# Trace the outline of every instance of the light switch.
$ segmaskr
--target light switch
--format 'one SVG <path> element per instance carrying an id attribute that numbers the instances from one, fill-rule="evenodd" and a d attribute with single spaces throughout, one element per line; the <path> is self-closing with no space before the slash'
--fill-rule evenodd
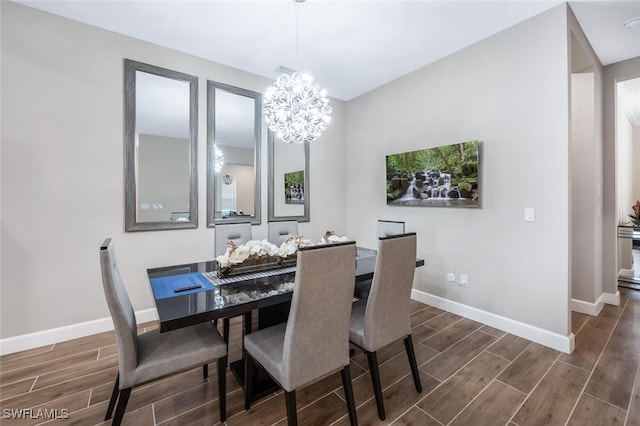
<path id="1" fill-rule="evenodd" d="M 150 205 L 147 203 L 144 203 L 140 204 L 140 209 L 149 209 Z"/>
<path id="2" fill-rule="evenodd" d="M 533 208 L 525 208 L 524 215 L 524 220 L 526 221 L 533 222 L 535 219 L 535 209 Z"/>

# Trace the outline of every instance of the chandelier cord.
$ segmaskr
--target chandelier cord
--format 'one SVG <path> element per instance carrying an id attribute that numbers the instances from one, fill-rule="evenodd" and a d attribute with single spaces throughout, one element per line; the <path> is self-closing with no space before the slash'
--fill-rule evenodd
<path id="1" fill-rule="evenodd" d="M 332 110 L 325 90 L 320 88 L 312 76 L 300 71 L 300 56 L 299 13 L 298 4 L 306 0 L 293 0 L 296 4 L 294 10 L 295 14 L 296 58 L 298 70 L 290 74 L 286 72 L 280 75 L 272 85 L 265 90 L 263 111 L 269 130 L 275 133 L 276 137 L 286 143 L 298 143 L 311 142 L 317 139 L 329 124 Z"/>
<path id="2" fill-rule="evenodd" d="M 300 6 L 300 2 L 294 1 L 295 5 L 294 9 L 295 21 L 295 26 L 296 48 L 296 71 L 300 71 L 300 61 L 299 44 L 300 46 L 299 37 L 299 24 Z"/>

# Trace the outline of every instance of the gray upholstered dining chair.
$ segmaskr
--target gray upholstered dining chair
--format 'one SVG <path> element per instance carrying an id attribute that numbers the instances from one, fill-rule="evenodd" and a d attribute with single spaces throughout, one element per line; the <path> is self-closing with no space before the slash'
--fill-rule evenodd
<path id="1" fill-rule="evenodd" d="M 214 241 L 215 245 L 214 250 L 214 254 L 216 257 L 225 253 L 228 247 L 228 241 L 231 240 L 238 245 L 245 243 L 252 239 L 252 230 L 250 221 L 244 223 L 222 224 L 217 224 L 214 229 L 215 236 Z"/>
<path id="2" fill-rule="evenodd" d="M 116 402 L 118 403 L 112 424 L 119 425 L 123 418 L 132 388 L 138 385 L 202 365 L 204 378 L 208 377 L 208 363 L 217 360 L 220 419 L 223 423 L 226 418 L 226 373 L 227 345 L 210 322 L 162 333 L 157 329 L 138 335 L 134 311 L 121 278 L 116 262 L 113 243 L 108 237 L 100 247 L 100 253 L 103 287 L 114 325 L 118 344 L 119 364 L 118 373 L 105 417 L 105 421 L 111 419 Z"/>
<path id="3" fill-rule="evenodd" d="M 351 424 L 358 425 L 351 381 L 349 351 L 349 322 L 354 284 L 356 247 L 354 242 L 302 247 L 298 252 L 297 269 L 289 316 L 287 323 L 269 327 L 244 336 L 245 354 L 245 408 L 250 409 L 252 386 L 252 375 L 254 362 L 260 364 L 275 381 L 284 389 L 288 421 L 289 425 L 297 425 L 295 390 L 334 372 L 340 370 Z"/>
<path id="4" fill-rule="evenodd" d="M 229 240 L 233 241 L 237 246 L 252 240 L 252 228 L 250 222 L 244 222 L 242 223 L 218 224 L 215 227 L 214 246 L 214 254 L 216 257 L 224 254 L 229 246 L 228 245 Z M 230 318 L 226 316 L 223 320 L 223 338 L 228 345 L 230 330 Z M 245 314 L 249 319 L 244 320 L 250 322 L 250 312 L 249 314 Z M 217 325 L 217 320 L 215 320 L 213 325 Z"/>
<path id="5" fill-rule="evenodd" d="M 285 221 L 273 221 L 268 223 L 268 241 L 275 245 L 279 246 L 286 240 L 288 236 L 293 235 L 298 235 L 298 222 L 295 220 L 289 220 Z"/>
<path id="6" fill-rule="evenodd" d="M 384 237 L 401 234 L 405 233 L 405 223 L 406 222 L 402 221 L 378 220 L 377 225 L 377 237 Z"/>
<path id="7" fill-rule="evenodd" d="M 355 302 L 352 309 L 349 335 L 351 343 L 363 349 L 367 356 L 379 417 L 384 421 L 385 415 L 376 351 L 399 339 L 403 338 L 416 390 L 420 393 L 422 389 L 411 336 L 411 330 L 409 304 L 415 269 L 416 249 L 416 233 L 408 233 L 379 238 L 379 244 L 371 291 L 368 299 Z"/>
<path id="8" fill-rule="evenodd" d="M 405 233 L 405 221 L 378 220 L 377 225 L 377 234 L 378 238 L 401 234 Z M 355 286 L 354 296 L 360 299 L 365 299 L 369 297 L 372 281 L 370 280 L 359 282 Z"/>

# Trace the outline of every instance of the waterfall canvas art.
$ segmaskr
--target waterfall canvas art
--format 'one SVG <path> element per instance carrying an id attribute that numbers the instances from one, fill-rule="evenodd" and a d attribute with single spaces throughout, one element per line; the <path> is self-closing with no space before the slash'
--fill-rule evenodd
<path id="1" fill-rule="evenodd" d="M 445 207 L 479 207 L 480 198 L 479 177 L 479 157 L 478 140 L 473 140 L 460 143 L 429 148 L 421 150 L 390 155 L 386 156 L 386 183 L 387 205 L 398 206 Z"/>
<path id="2" fill-rule="evenodd" d="M 284 184 L 285 200 L 285 204 L 304 204 L 304 170 L 297 171 L 284 174 Z"/>

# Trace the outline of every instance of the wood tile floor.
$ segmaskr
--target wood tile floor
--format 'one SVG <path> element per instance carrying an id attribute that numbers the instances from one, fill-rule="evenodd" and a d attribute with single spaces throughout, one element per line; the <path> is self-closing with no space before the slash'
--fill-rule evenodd
<path id="1" fill-rule="evenodd" d="M 402 342 L 396 342 L 378 353 L 387 417 L 386 423 L 378 420 L 365 356 L 358 354 L 352 360 L 352 375 L 359 422 L 363 425 L 387 424 L 402 425 L 640 425 L 640 292 L 621 288 L 622 300 L 620 306 L 605 306 L 598 317 L 573 313 L 572 327 L 576 337 L 576 351 L 568 355 L 424 304 L 412 302 L 413 338 L 423 386 L 421 395 L 415 392 Z M 41 424 L 43 418 L 9 419 L 11 410 L 32 408 L 28 417 L 38 417 L 39 409 L 62 416 L 68 411 L 68 420 L 50 420 L 45 424 L 101 425 L 117 370 L 117 350 L 114 334 L 109 332 L 0 357 L 0 424 L 5 425 Z M 212 365 L 209 381 L 203 381 L 200 368 L 134 389 L 123 421 L 129 425 L 218 425 L 218 411 L 215 369 Z M 299 422 L 304 425 L 349 425 L 339 374 L 334 374 L 298 392 Z M 278 392 L 253 405 L 250 411 L 243 410 L 243 394 L 232 374 L 228 372 L 228 425 L 286 425 L 285 405 L 282 392 Z M 231 360 L 240 358 L 240 322 L 232 322 Z M 151 328 L 156 324 L 143 324 L 140 329 Z"/>

